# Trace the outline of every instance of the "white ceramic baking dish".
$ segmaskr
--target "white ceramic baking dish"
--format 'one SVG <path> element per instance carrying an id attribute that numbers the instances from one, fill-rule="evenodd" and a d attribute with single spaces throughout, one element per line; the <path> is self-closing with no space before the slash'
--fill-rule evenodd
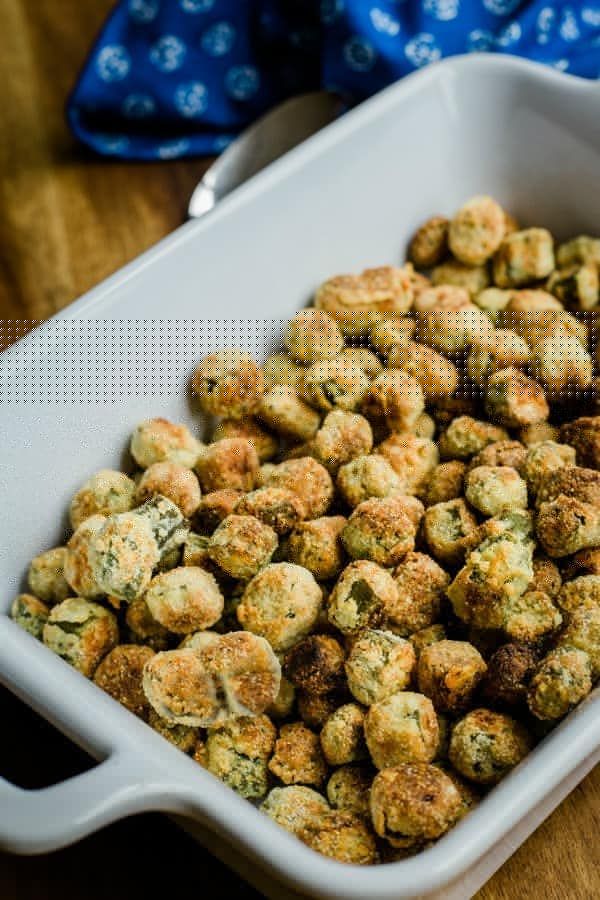
<path id="1" fill-rule="evenodd" d="M 161 414 L 199 427 L 183 388 L 197 357 L 209 347 L 243 341 L 261 352 L 279 336 L 282 320 L 307 301 L 317 284 L 331 274 L 399 260 L 411 230 L 429 214 L 451 212 L 467 196 L 481 192 L 495 194 L 521 221 L 547 224 L 559 237 L 598 229 L 600 214 L 600 86 L 508 57 L 477 56 L 450 60 L 406 78 L 338 121 L 243 186 L 203 220 L 189 223 L 0 357 L 2 523 L 0 527 L 0 574 L 3 591 L 0 621 L 0 680 L 101 762 L 92 770 L 46 790 L 26 792 L 0 780 L 0 846 L 19 853 L 43 852 L 67 844 L 119 817 L 150 809 L 174 813 L 208 846 L 269 896 L 385 900 L 404 898 L 463 898 L 470 897 L 600 759 L 600 700 L 595 691 L 469 816 L 435 846 L 411 860 L 368 869 L 341 866 L 310 851 L 136 719 L 9 620 L 5 615 L 32 556 L 64 539 L 64 511 L 74 490 L 94 469 L 119 463 L 133 425 L 146 416 Z"/>

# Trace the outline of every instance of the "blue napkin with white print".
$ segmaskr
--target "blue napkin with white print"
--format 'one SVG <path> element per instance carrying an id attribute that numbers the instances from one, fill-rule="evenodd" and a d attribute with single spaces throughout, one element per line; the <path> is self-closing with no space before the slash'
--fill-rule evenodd
<path id="1" fill-rule="evenodd" d="M 273 105 L 291 95 L 322 87 L 340 92 L 349 103 L 356 103 L 410 72 L 447 56 L 476 51 L 513 54 L 536 60 L 569 73 L 593 79 L 600 78 L 600 0 L 575 0 L 551 3 L 546 0 L 244 0 L 120 0 L 106 22 L 68 102 L 67 113 L 72 130 L 80 140 L 99 153 L 134 159 L 162 159 L 219 153 L 246 126 Z"/>

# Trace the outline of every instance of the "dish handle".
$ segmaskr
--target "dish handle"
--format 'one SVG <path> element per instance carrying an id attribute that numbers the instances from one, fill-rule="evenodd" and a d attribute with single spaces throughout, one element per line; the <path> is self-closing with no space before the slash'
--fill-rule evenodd
<path id="1" fill-rule="evenodd" d="M 168 787 L 150 774 L 138 757 L 130 750 L 117 751 L 90 770 L 57 784 L 42 789 L 28 790 L 16 786 L 0 777 L 0 850 L 23 855 L 31 855 L 60 849 L 123 817 L 147 811 L 159 811 L 178 812 L 181 806 L 173 795 L 172 785 Z"/>

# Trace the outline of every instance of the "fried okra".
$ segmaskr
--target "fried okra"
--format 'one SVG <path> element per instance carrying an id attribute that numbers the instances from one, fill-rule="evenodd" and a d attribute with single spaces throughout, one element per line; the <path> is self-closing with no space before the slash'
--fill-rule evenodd
<path id="1" fill-rule="evenodd" d="M 236 515 L 247 516 L 253 516 L 272 528 L 279 537 L 286 534 L 306 518 L 306 510 L 302 499 L 295 493 L 287 489 L 272 487 L 260 488 L 241 497 L 234 509 Z"/>
<path id="2" fill-rule="evenodd" d="M 224 489 L 232 490 L 249 491 L 254 488 L 259 465 L 258 457 L 255 447 L 250 441 L 243 438 L 229 438 L 220 440 L 208 446 L 198 460 L 195 467 L 202 489 L 205 494 Z"/>
<path id="3" fill-rule="evenodd" d="M 177 567 L 155 576 L 152 580 L 145 594 L 145 600 L 154 619 L 170 631 L 179 634 L 188 634 L 200 630 L 208 629 L 220 619 L 224 606 L 224 598 L 213 575 L 198 566 Z"/>
<path id="4" fill-rule="evenodd" d="M 408 373 L 400 369 L 389 369 L 384 371 L 371 382 L 363 398 L 362 407 L 363 414 L 369 421 L 386 423 L 391 431 L 406 431 L 414 427 L 420 415 L 424 412 L 425 402 L 423 390 L 418 380 Z"/>
<path id="5" fill-rule="evenodd" d="M 569 445 L 557 443 L 553 440 L 545 440 L 535 444 L 528 449 L 523 468 L 523 476 L 526 480 L 529 491 L 533 498 L 537 498 L 538 492 L 555 470 L 559 469 L 565 466 L 573 466 L 575 462 L 575 451 Z"/>
<path id="6" fill-rule="evenodd" d="M 462 494 L 464 477 L 466 470 L 466 464 L 460 460 L 452 460 L 448 462 L 438 464 L 430 473 L 422 498 L 426 506 L 430 506 L 459 498 Z"/>
<path id="7" fill-rule="evenodd" d="M 304 375 L 301 391 L 303 399 L 315 409 L 325 413 L 337 408 L 352 411 L 357 410 L 369 385 L 369 379 L 363 369 L 349 362 L 347 358 L 337 357 L 315 363 L 307 369 Z"/>
<path id="8" fill-rule="evenodd" d="M 564 443 L 569 445 L 575 450 L 577 465 L 600 469 L 600 416 L 582 416 L 561 426 L 560 433 L 560 440 Z"/>
<path id="9" fill-rule="evenodd" d="M 259 486 L 267 486 L 287 489 L 297 494 L 305 504 L 307 519 L 316 519 L 326 513 L 333 499 L 334 491 L 333 482 L 326 468 L 314 459 L 310 457 L 303 458 L 286 461 L 270 468 L 265 472 L 259 473 Z"/>
<path id="10" fill-rule="evenodd" d="M 411 681 L 416 661 L 414 650 L 410 642 L 388 631 L 369 629 L 364 629 L 353 643 L 345 664 L 345 670 L 349 688 L 353 696 L 358 702 L 368 706 L 408 687 Z"/>
<path id="11" fill-rule="evenodd" d="M 582 264 L 593 263 L 600 264 L 600 239 L 584 235 L 580 235 L 567 242 L 560 245 L 557 250 L 557 262 L 559 266 L 567 266 L 575 263 Z"/>
<path id="12" fill-rule="evenodd" d="M 221 635 L 217 641 L 212 641 L 201 649 L 186 648 L 157 653 L 145 664 L 142 688 L 148 700 L 159 716 L 173 724 L 206 727 L 212 726 L 238 716 L 257 715 L 264 712 L 273 702 L 278 694 L 281 674 L 280 665 L 270 645 L 260 637 L 243 631 Z"/>
<path id="13" fill-rule="evenodd" d="M 275 745 L 274 752 L 268 764 L 269 771 L 287 785 L 301 784 L 319 787 L 323 784 L 327 774 L 327 764 L 322 753 L 319 737 L 301 722 L 295 722 L 281 726 Z"/>
<path id="14" fill-rule="evenodd" d="M 344 634 L 354 634 L 366 627 L 375 627 L 383 621 L 389 608 L 393 608 L 397 598 L 397 587 L 392 577 L 384 568 L 369 560 L 357 560 L 348 565 L 343 571 L 328 599 L 327 612 L 329 621 Z"/>
<path id="15" fill-rule="evenodd" d="M 418 228 L 412 238 L 408 248 L 408 257 L 418 269 L 428 269 L 438 264 L 448 253 L 448 234 L 449 222 L 446 217 L 439 215 L 430 218 Z"/>
<path id="16" fill-rule="evenodd" d="M 582 550 L 600 545 L 600 509 L 595 506 L 564 495 L 559 495 L 558 499 L 540 504 L 536 522 L 536 535 L 543 550 L 552 558 L 564 557 Z"/>
<path id="17" fill-rule="evenodd" d="M 159 562 L 161 554 L 150 520 L 134 512 L 128 512 L 107 517 L 97 531 L 91 535 L 87 554 L 92 578 L 100 592 L 124 601 L 129 602 L 144 593 L 150 583 L 153 570 Z"/>
<path id="18" fill-rule="evenodd" d="M 275 743 L 276 735 L 276 728 L 265 714 L 253 717 L 243 716 L 234 718 L 215 729 L 210 729 L 207 737 L 205 767 L 210 772 L 242 796 L 250 800 L 259 800 L 267 794 L 269 781 L 267 764 Z"/>
<path id="19" fill-rule="evenodd" d="M 486 411 L 491 419 L 504 426 L 514 428 L 538 423 L 547 420 L 549 413 L 549 407 L 543 389 L 534 379 L 530 378 L 514 367 L 510 367 L 494 373 L 488 380 L 486 389 L 485 404 Z"/>
<path id="20" fill-rule="evenodd" d="M 334 410 L 326 416 L 312 443 L 312 452 L 316 459 L 330 472 L 335 475 L 341 466 L 346 464 L 355 458 L 370 452 L 373 445 L 373 434 L 369 422 L 361 415 L 341 410 Z"/>
<path id="21" fill-rule="evenodd" d="M 381 498 L 403 493 L 405 482 L 396 472 L 388 460 L 379 454 L 359 456 L 343 466 L 337 472 L 336 485 L 344 500 L 353 508 L 357 506 L 363 501 L 373 498 Z"/>
<path id="22" fill-rule="evenodd" d="M 370 767 L 363 765 L 350 764 L 341 766 L 334 771 L 327 783 L 326 789 L 327 799 L 333 808 L 352 813 L 366 819 L 370 819 L 370 791 L 374 776 L 374 772 Z"/>
<path id="23" fill-rule="evenodd" d="M 267 639 L 275 651 L 285 651 L 310 633 L 316 624 L 322 604 L 322 591 L 311 573 L 300 566 L 284 562 L 269 564 L 248 583 L 237 609 L 237 619 L 243 628 Z"/>
<path id="24" fill-rule="evenodd" d="M 455 714 L 464 710 L 471 705 L 473 696 L 486 672 L 487 667 L 481 655 L 470 643 L 463 641 L 442 640 L 424 648 L 419 657 L 417 674 L 420 693 L 430 698 L 436 710 L 443 713 Z"/>
<path id="25" fill-rule="evenodd" d="M 469 266 L 478 266 L 486 262 L 500 246 L 505 235 L 506 227 L 505 214 L 499 204 L 489 196 L 475 196 L 466 202 L 455 215 L 449 224 L 448 239 L 450 250 L 458 260 Z"/>
<path id="26" fill-rule="evenodd" d="M 581 575 L 565 583 L 560 590 L 556 599 L 559 606 L 566 612 L 571 613 L 581 606 L 600 606 L 600 576 L 592 574 L 593 575 Z"/>
<path id="27" fill-rule="evenodd" d="M 80 598 L 68 598 L 52 608 L 43 629 L 43 642 L 51 650 L 87 677 L 91 677 L 103 657 L 115 647 L 119 640 L 119 631 L 116 618 L 113 613 L 96 603 Z"/>
<path id="28" fill-rule="evenodd" d="M 489 444 L 509 439 L 509 436 L 505 429 L 489 422 L 477 420 L 466 414 L 453 419 L 444 432 L 440 435 L 439 444 L 439 451 L 442 459 L 454 459 L 465 460 L 481 451 Z"/>
<path id="29" fill-rule="evenodd" d="M 394 433 L 384 440 L 376 449 L 376 453 L 387 459 L 404 484 L 404 494 L 420 494 L 426 490 L 429 477 L 439 462 L 439 456 L 438 449 L 434 441 L 406 433 Z"/>
<path id="30" fill-rule="evenodd" d="M 536 718 L 547 720 L 559 719 L 565 715 L 591 691 L 592 685 L 590 658 L 583 650 L 567 647 L 559 647 L 547 654 L 541 662 L 530 683 L 527 698 L 529 709 Z"/>
<path id="31" fill-rule="evenodd" d="M 415 849 L 443 835 L 461 816 L 463 801 L 455 784 L 439 767 L 416 760 L 399 764 L 378 773 L 373 782 L 370 799 L 371 817 L 376 833 L 390 843 L 392 847 L 404 849 Z"/>
<path id="32" fill-rule="evenodd" d="M 320 425 L 320 415 L 299 396 L 295 389 L 285 385 L 274 385 L 261 398 L 258 415 L 265 424 L 279 434 L 297 441 L 307 441 L 314 437 Z"/>
<path id="33" fill-rule="evenodd" d="M 249 580 L 261 569 L 268 564 L 277 547 L 278 541 L 275 531 L 268 525 L 251 515 L 231 514 L 222 522 L 211 536 L 208 547 L 208 553 L 211 560 L 230 576 L 244 580 Z"/>
<path id="34" fill-rule="evenodd" d="M 303 366 L 296 364 L 292 358 L 286 353 L 277 353 L 266 358 L 263 368 L 263 380 L 265 392 L 275 385 L 286 385 L 296 390 L 299 388 L 305 370 Z"/>
<path id="35" fill-rule="evenodd" d="M 88 479 L 76 493 L 71 501 L 69 514 L 71 525 L 74 530 L 86 519 L 95 514 L 107 515 L 129 511 L 134 506 L 135 482 L 124 473 L 104 468 Z M 136 502 L 143 502 L 146 497 Z"/>
<path id="36" fill-rule="evenodd" d="M 365 739 L 373 762 L 378 769 L 386 769 L 406 762 L 430 762 L 436 757 L 439 741 L 439 727 L 437 717 L 431 701 L 422 694 L 405 691 L 399 691 L 370 706 L 364 721 Z"/>
<path id="37" fill-rule="evenodd" d="M 222 521 L 233 512 L 237 504 L 243 495 L 242 491 L 229 489 L 220 489 L 204 495 L 201 499 L 193 521 L 194 527 L 203 535 L 211 535 Z"/>
<path id="38" fill-rule="evenodd" d="M 22 593 L 18 595 L 13 602 L 11 608 L 11 617 L 15 622 L 18 625 L 38 640 L 42 639 L 43 631 L 49 615 L 50 611 L 49 607 L 39 599 L 31 594 Z"/>
<path id="39" fill-rule="evenodd" d="M 259 809 L 288 831 L 298 836 L 310 821 L 319 822 L 330 810 L 327 800 L 314 789 L 300 785 L 291 785 L 284 787 L 276 787 L 271 790 Z"/>
<path id="40" fill-rule="evenodd" d="M 363 501 L 355 509 L 341 533 L 341 540 L 350 557 L 354 559 L 368 559 L 385 567 L 397 565 L 408 552 L 414 549 L 416 526 L 407 513 L 405 504 L 401 497 L 377 498 Z"/>
<path id="41" fill-rule="evenodd" d="M 368 755 L 364 738 L 364 717 L 365 713 L 362 707 L 355 703 L 348 703 L 337 708 L 328 718 L 323 726 L 320 735 L 321 748 L 328 765 L 339 766 L 365 759 Z"/>
<path id="42" fill-rule="evenodd" d="M 344 340 L 340 327 L 334 319 L 321 309 L 309 308 L 301 310 L 288 324 L 284 336 L 284 345 L 294 360 L 302 364 L 308 365 L 318 361 L 330 359 L 338 355 L 344 346 Z"/>
<path id="43" fill-rule="evenodd" d="M 347 691 L 325 693 L 313 693 L 299 689 L 296 694 L 298 714 L 301 720 L 309 727 L 316 730 L 320 730 L 328 719 L 340 705 L 351 699 Z"/>
<path id="44" fill-rule="evenodd" d="M 193 468 L 204 449 L 204 445 L 192 435 L 188 428 L 184 424 L 177 425 L 163 418 L 155 418 L 143 422 L 137 426 L 133 433 L 130 444 L 130 451 L 133 458 L 140 468 L 145 469 L 154 463 L 161 462 L 172 462 L 188 468 Z"/>
<path id="45" fill-rule="evenodd" d="M 558 640 L 558 647 L 573 648 L 585 652 L 590 657 L 592 680 L 596 680 L 600 675 L 600 607 L 594 606 L 582 606 L 574 610 L 570 616 L 566 627 L 561 633 Z"/>
<path id="46" fill-rule="evenodd" d="M 484 515 L 491 516 L 500 515 L 503 511 L 517 508 L 527 509 L 527 485 L 515 469 L 509 466 L 503 466 L 480 465 L 470 470 L 465 478 L 465 496 L 471 505 Z"/>
<path id="47" fill-rule="evenodd" d="M 223 419 L 216 426 L 212 434 L 212 441 L 216 442 L 223 439 L 242 438 L 249 441 L 254 447 L 257 453 L 260 464 L 269 461 L 276 455 L 279 449 L 279 439 L 261 426 L 255 417 L 249 416 L 239 420 L 231 419 Z"/>
<path id="48" fill-rule="evenodd" d="M 541 422 L 537 424 L 525 426 L 518 430 L 518 440 L 528 448 L 538 443 L 549 440 L 558 442 L 559 438 L 559 428 L 546 422 Z"/>
<path id="49" fill-rule="evenodd" d="M 374 834 L 364 819 L 350 813 L 335 810 L 330 812 L 320 820 L 311 820 L 297 836 L 310 848 L 341 863 L 360 865 L 371 865 L 377 862 L 379 858 Z"/>
<path id="50" fill-rule="evenodd" d="M 453 727 L 450 743 L 449 754 L 450 761 L 456 770 L 467 779 L 483 785 L 496 784 L 527 755 L 532 746 L 531 738 L 527 731 L 519 722 L 507 715 L 482 708 L 478 708 L 468 713 Z"/>
<path id="51" fill-rule="evenodd" d="M 289 536 L 286 545 L 286 553 L 288 561 L 306 569 L 319 581 L 337 577 L 344 566 L 346 558 L 341 540 L 341 534 L 347 522 L 346 518 L 342 516 L 329 516 L 302 522 L 297 525 Z"/>
<path id="52" fill-rule="evenodd" d="M 436 266 L 431 273 L 432 285 L 455 286 L 466 290 L 470 297 L 474 297 L 487 287 L 490 282 L 487 266 L 470 266 L 454 259 L 450 259 Z"/>
<path id="53" fill-rule="evenodd" d="M 392 573 L 398 589 L 395 603 L 387 609 L 387 625 L 394 633 L 407 637 L 435 623 L 440 615 L 442 600 L 450 579 L 448 575 L 431 556 L 420 552 L 409 552 Z"/>
<path id="54" fill-rule="evenodd" d="M 600 472 L 595 470 L 578 466 L 564 465 L 550 472 L 539 488 L 536 499 L 539 503 L 551 501 L 562 495 L 594 505 L 600 505 Z"/>
<path id="55" fill-rule="evenodd" d="M 593 362 L 591 356 L 576 337 L 559 331 L 535 344 L 532 352 L 531 369 L 532 375 L 550 391 L 559 392 L 568 387 L 577 388 L 586 388 L 592 383 L 593 369 Z"/>
<path id="56" fill-rule="evenodd" d="M 229 348 L 210 355 L 204 358 L 193 375 L 192 387 L 203 411 L 208 414 L 235 419 L 240 419 L 252 414 L 257 409 L 264 386 L 263 372 L 250 355 L 240 350 Z"/>
<path id="57" fill-rule="evenodd" d="M 464 559 L 465 555 L 477 533 L 478 522 L 461 497 L 442 503 L 437 503 L 426 510 L 424 518 L 423 533 L 428 547 L 432 554 L 441 564 L 454 566 L 459 565 Z"/>
<path id="58" fill-rule="evenodd" d="M 598 304 L 600 293 L 599 265 L 593 261 L 582 265 L 577 264 L 555 270 L 548 279 L 547 288 L 568 307 L 581 310 L 590 310 L 595 308 Z"/>
<path id="59" fill-rule="evenodd" d="M 383 365 L 377 356 L 372 351 L 365 347 L 359 347 L 350 346 L 344 348 L 339 355 L 345 364 L 361 368 L 370 380 L 379 375 L 383 369 Z"/>
<path id="60" fill-rule="evenodd" d="M 65 599 L 74 591 L 65 578 L 64 571 L 66 557 L 68 552 L 66 547 L 61 546 L 46 551 L 36 556 L 30 564 L 27 576 L 28 586 L 35 597 L 49 605 L 53 605 Z"/>
<path id="61" fill-rule="evenodd" d="M 143 673 L 145 664 L 153 657 L 154 652 L 151 648 L 146 646 L 121 644 L 115 647 L 105 656 L 96 669 L 93 678 L 95 684 L 111 696 L 132 713 L 144 720 L 148 718 L 150 706 L 142 688 Z"/>
<path id="62" fill-rule="evenodd" d="M 143 596 L 134 599 L 128 606 L 125 619 L 128 632 L 128 639 L 131 643 L 140 644 L 146 644 L 156 651 L 166 650 L 170 643 L 170 632 L 153 617 Z"/>
<path id="63" fill-rule="evenodd" d="M 155 731 L 180 751 L 186 754 L 191 754 L 197 746 L 198 742 L 198 729 L 190 726 L 178 724 L 168 721 L 160 716 L 151 708 L 149 712 L 148 721 L 148 725 Z"/>
<path id="64" fill-rule="evenodd" d="M 408 316 L 381 319 L 373 325 L 369 333 L 369 344 L 383 356 L 387 356 L 395 347 L 407 345 L 415 331 L 416 321 Z M 373 377 L 381 373 L 376 372 Z"/>
<path id="65" fill-rule="evenodd" d="M 192 470 L 171 462 L 163 462 L 150 465 L 143 473 L 135 489 L 135 504 L 139 505 L 154 496 L 159 495 L 166 497 L 178 506 L 184 516 L 189 519 L 196 512 L 201 499 L 201 492 L 197 477 Z"/>
<path id="66" fill-rule="evenodd" d="M 441 354 L 429 347 L 409 340 L 405 345 L 395 345 L 390 350 L 388 358 L 388 368 L 397 368 L 406 372 L 417 380 L 422 388 L 426 402 L 431 402 L 439 397 L 452 395 L 459 385 L 459 372 L 455 365 Z"/>
<path id="67" fill-rule="evenodd" d="M 503 645 L 494 652 L 487 662 L 487 669 L 481 685 L 483 697 L 493 705 L 499 704 L 504 707 L 517 707 L 523 704 L 526 697 L 528 686 L 539 660 L 539 655 L 531 644 L 512 642 Z"/>
<path id="68" fill-rule="evenodd" d="M 547 277 L 554 268 L 554 261 L 553 238 L 549 231 L 543 228 L 530 228 L 511 233 L 504 237 L 494 258 L 493 269 L 494 281 L 501 288 L 517 287 L 535 282 Z"/>
<path id="69" fill-rule="evenodd" d="M 283 669 L 284 673 L 291 683 L 304 691 L 314 694 L 324 694 L 341 689 L 344 685 L 344 667 L 345 653 L 339 642 L 329 635 L 318 634 L 307 637 L 296 644 L 286 654 Z"/>
<path id="70" fill-rule="evenodd" d="M 360 275 L 342 275 L 331 278 L 320 286 L 315 295 L 315 307 L 323 310 L 338 322 L 345 335 L 358 335 L 367 333 L 373 324 L 383 315 L 395 315 L 407 312 L 411 307 L 413 298 L 412 273 L 408 267 L 401 268 L 389 266 L 364 270 Z"/>
<path id="71" fill-rule="evenodd" d="M 419 630 L 409 636 L 409 640 L 415 651 L 415 655 L 417 660 L 425 648 L 441 640 L 445 640 L 447 636 L 445 626 L 438 623 Z"/>

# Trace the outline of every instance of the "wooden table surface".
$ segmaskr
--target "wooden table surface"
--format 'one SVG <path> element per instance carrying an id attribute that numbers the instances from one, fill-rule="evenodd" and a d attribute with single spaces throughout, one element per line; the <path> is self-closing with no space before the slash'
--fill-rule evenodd
<path id="1" fill-rule="evenodd" d="M 42 319 L 59 310 L 182 223 L 190 193 L 206 164 L 199 160 L 153 164 L 125 163 L 98 159 L 77 146 L 64 125 L 63 104 L 92 39 L 112 3 L 108 0 L 1 0 L 0 13 L 0 318 L 6 320 Z M 197 878 L 212 885 L 214 896 L 237 900 L 259 897 L 161 816 L 146 815 L 119 823 L 69 849 L 46 857 L 22 859 L 0 854 L 0 900 L 134 900 L 158 895 L 162 888 L 173 896 L 186 896 Z M 600 896 L 600 769 L 595 770 L 478 894 L 478 900 L 582 900 Z M 0 692 L 0 773 L 29 788 L 48 785 L 90 765 L 85 756 L 6 692 Z"/>

